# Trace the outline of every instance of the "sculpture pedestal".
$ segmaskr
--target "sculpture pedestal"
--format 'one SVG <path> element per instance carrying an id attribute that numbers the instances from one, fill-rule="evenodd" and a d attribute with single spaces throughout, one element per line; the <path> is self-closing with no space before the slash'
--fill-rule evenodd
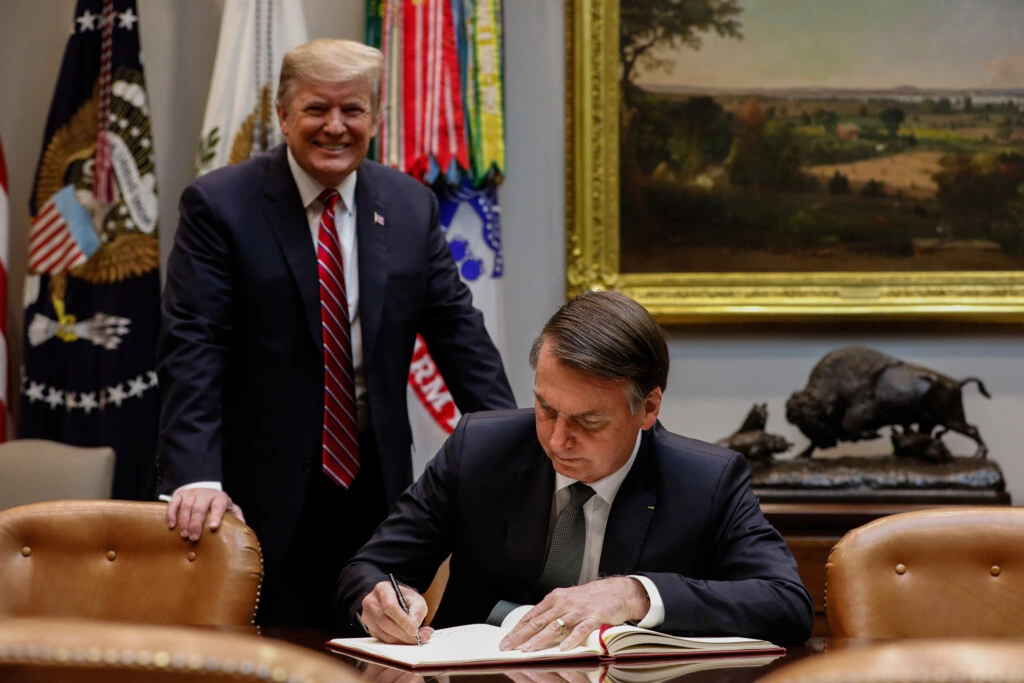
<path id="1" fill-rule="evenodd" d="M 792 459 L 768 464 L 756 463 L 752 464 L 752 486 L 762 502 L 845 502 L 927 504 L 1010 504 L 1000 466 L 992 460 L 975 458 L 957 457 L 947 462 L 935 463 L 917 459 L 885 455 L 881 456 L 846 456 L 835 458 Z"/>
<path id="2" fill-rule="evenodd" d="M 999 466 L 991 460 L 955 458 L 950 463 L 929 463 L 906 458 L 848 456 L 834 459 L 789 460 L 753 467 L 753 487 L 766 517 L 783 535 L 797 562 L 802 581 L 814 600 L 815 610 L 814 636 L 829 636 L 824 609 L 825 585 L 825 565 L 832 547 L 847 532 L 882 516 L 922 509 L 963 505 L 1010 505 Z"/>

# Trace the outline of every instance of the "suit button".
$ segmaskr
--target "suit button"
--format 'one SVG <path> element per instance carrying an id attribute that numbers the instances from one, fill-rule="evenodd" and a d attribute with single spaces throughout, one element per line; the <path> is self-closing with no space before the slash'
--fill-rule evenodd
<path id="1" fill-rule="evenodd" d="M 307 473 L 311 472 L 313 467 L 314 459 L 309 459 L 304 462 L 303 467 L 303 471 Z"/>

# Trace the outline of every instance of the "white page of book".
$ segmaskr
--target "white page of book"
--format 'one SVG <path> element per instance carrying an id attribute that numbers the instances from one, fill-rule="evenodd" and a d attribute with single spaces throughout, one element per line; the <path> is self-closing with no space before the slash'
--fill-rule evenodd
<path id="1" fill-rule="evenodd" d="M 412 665 L 449 663 L 471 660 L 490 661 L 515 661 L 547 656 L 558 657 L 589 655 L 595 654 L 582 647 L 564 652 L 555 647 L 529 653 L 517 650 L 501 651 L 498 645 L 505 632 L 499 627 L 476 624 L 435 631 L 430 640 L 422 645 L 387 644 L 370 637 L 344 639 L 345 644 L 375 656 Z"/>

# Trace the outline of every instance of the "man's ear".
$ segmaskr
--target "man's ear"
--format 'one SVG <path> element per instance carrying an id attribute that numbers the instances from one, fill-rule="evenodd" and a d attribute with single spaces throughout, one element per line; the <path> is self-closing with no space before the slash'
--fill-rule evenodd
<path id="1" fill-rule="evenodd" d="M 660 409 L 662 402 L 663 394 L 660 387 L 655 387 L 647 396 L 644 400 L 642 410 L 644 413 L 644 418 L 640 428 L 646 430 L 650 429 L 655 423 L 660 413 Z"/>
<path id="2" fill-rule="evenodd" d="M 287 122 L 287 109 L 280 103 L 276 105 L 276 110 L 279 121 L 280 128 L 281 128 L 283 133 L 287 134 L 286 128 Z"/>
<path id="3" fill-rule="evenodd" d="M 380 131 L 383 120 L 383 114 L 374 117 L 372 128 L 369 135 L 370 139 L 377 137 Z"/>

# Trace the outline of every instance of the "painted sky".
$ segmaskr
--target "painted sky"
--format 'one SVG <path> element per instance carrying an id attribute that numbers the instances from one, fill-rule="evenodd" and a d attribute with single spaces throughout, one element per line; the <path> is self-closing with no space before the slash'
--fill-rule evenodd
<path id="1" fill-rule="evenodd" d="M 926 88 L 1024 88 L 1024 0 L 740 0 L 743 40 L 727 39 L 705 33 L 700 51 L 684 49 L 672 57 L 674 64 L 670 71 L 641 72 L 638 82 L 642 84 L 683 85 L 731 88 L 756 87 L 783 88 L 792 87 L 887 88 L 903 86 Z"/>

